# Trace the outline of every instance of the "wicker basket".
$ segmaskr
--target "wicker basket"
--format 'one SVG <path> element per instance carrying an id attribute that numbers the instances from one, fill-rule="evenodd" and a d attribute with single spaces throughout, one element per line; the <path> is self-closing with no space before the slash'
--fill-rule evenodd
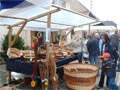
<path id="1" fill-rule="evenodd" d="M 18 58 L 22 56 L 27 57 L 34 57 L 34 51 L 26 50 L 20 50 L 16 48 L 9 48 L 7 52 L 7 55 L 12 58 Z M 31 52 L 31 53 L 30 54 L 30 52 Z"/>
<path id="2" fill-rule="evenodd" d="M 8 57 L 15 58 L 19 58 L 20 56 L 20 50 L 16 48 L 8 48 L 7 53 Z"/>
<path id="3" fill-rule="evenodd" d="M 30 50 L 21 50 L 21 54 L 22 53 L 24 57 L 34 57 L 34 51 Z"/>
<path id="4" fill-rule="evenodd" d="M 73 90 L 94 90 L 94 88 L 96 80 L 98 68 L 94 65 L 86 64 L 72 63 L 70 64 L 69 64 L 65 66 L 64 67 L 64 71 L 67 84 L 68 87 Z"/>

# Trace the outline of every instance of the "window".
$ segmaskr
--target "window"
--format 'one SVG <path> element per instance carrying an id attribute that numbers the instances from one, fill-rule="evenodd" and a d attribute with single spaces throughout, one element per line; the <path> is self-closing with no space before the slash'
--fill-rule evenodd
<path id="1" fill-rule="evenodd" d="M 65 7 L 65 1 L 61 0 L 55 0 L 55 5 L 62 6 L 60 7 Z"/>

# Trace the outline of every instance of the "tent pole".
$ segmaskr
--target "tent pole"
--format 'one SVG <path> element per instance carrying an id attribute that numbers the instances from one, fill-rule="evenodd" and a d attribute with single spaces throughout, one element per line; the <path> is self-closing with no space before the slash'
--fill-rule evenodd
<path id="1" fill-rule="evenodd" d="M 66 35 L 66 37 L 70 34 L 72 30 L 70 30 Z"/>
<path id="2" fill-rule="evenodd" d="M 15 42 L 20 34 L 27 23 L 26 21 L 20 28 L 15 37 L 10 44 L 10 47 L 12 47 Z"/>
<path id="3" fill-rule="evenodd" d="M 55 4 L 55 0 L 52 0 L 52 4 Z"/>
<path id="4" fill-rule="evenodd" d="M 90 34 L 91 24 L 89 24 L 88 27 L 88 34 Z"/>
<path id="5" fill-rule="evenodd" d="M 51 32 L 52 38 L 52 42 L 55 42 L 55 32 Z"/>
<path id="6" fill-rule="evenodd" d="M 66 34 L 65 38 L 67 38 L 67 37 L 71 32 L 74 28 L 73 26 L 70 31 Z"/>
<path id="7" fill-rule="evenodd" d="M 62 38 L 62 30 L 60 30 L 60 41 Z"/>
<path id="8" fill-rule="evenodd" d="M 9 28 L 9 46 L 10 48 L 10 44 L 12 39 L 12 29 L 9 25 L 8 30 Z M 11 82 L 11 71 L 8 71 L 8 82 Z"/>
<path id="9" fill-rule="evenodd" d="M 12 29 L 9 25 L 8 30 L 9 28 L 9 46 L 10 48 L 10 44 L 12 40 Z"/>
<path id="10" fill-rule="evenodd" d="M 46 76 L 49 81 L 49 66 L 50 54 L 50 42 L 46 42 L 47 47 L 46 50 L 47 51 L 46 54 L 46 60 L 47 72 L 47 76 Z M 48 20 L 47 24 L 47 28 L 51 28 L 51 14 L 48 14 L 48 18 L 47 22 Z M 49 85 L 49 84 L 48 83 L 48 85 Z"/>
<path id="11" fill-rule="evenodd" d="M 67 39 L 67 37 L 71 32 L 73 30 L 70 30 L 65 36 L 63 39 L 62 37 L 63 41 L 66 37 Z"/>
<path id="12" fill-rule="evenodd" d="M 37 52 L 38 48 L 37 50 L 38 46 L 38 39 L 35 39 L 34 42 L 35 46 L 34 49 L 35 57 L 34 62 L 33 71 L 34 75 L 37 75 Z M 33 90 L 36 90 L 36 87 L 34 87 Z"/>

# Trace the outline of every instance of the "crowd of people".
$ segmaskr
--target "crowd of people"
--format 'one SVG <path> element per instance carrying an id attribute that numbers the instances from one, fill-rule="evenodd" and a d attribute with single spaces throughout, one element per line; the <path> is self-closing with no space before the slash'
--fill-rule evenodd
<path id="1" fill-rule="evenodd" d="M 109 35 L 105 33 L 104 33 L 100 35 L 97 33 L 96 32 L 93 36 L 92 34 L 93 37 L 92 38 L 89 34 L 87 37 L 88 41 L 87 43 L 87 47 L 89 54 L 89 59 L 91 64 L 95 64 L 93 63 L 97 64 L 95 65 L 99 67 L 99 65 L 98 61 L 100 57 L 102 61 L 102 68 L 101 75 L 98 70 L 98 77 L 100 74 L 100 80 L 98 85 L 98 89 L 99 89 L 103 88 L 105 76 L 107 76 L 106 85 L 109 89 L 110 90 L 120 90 L 120 89 L 115 83 L 116 70 L 119 71 L 120 71 L 120 68 L 118 67 L 120 63 L 119 57 L 119 52 L 120 36 L 118 32 L 116 30 L 115 34 Z M 117 63 L 118 61 L 119 63 Z"/>
<path id="2" fill-rule="evenodd" d="M 120 90 L 120 86 L 119 88 L 115 83 L 116 71 L 120 71 L 120 56 L 119 58 L 120 54 L 120 31 L 115 31 L 115 33 L 111 35 L 107 33 L 101 33 L 103 34 L 95 33 L 91 34 L 93 35 L 87 35 L 86 39 L 80 38 L 78 36 L 74 38 L 73 38 L 71 42 L 65 45 L 66 46 L 70 45 L 74 46 L 74 51 L 72 52 L 76 55 L 78 55 L 78 59 L 79 63 L 82 63 L 82 60 L 88 57 L 88 61 L 90 61 L 90 64 L 95 64 L 99 69 L 100 65 L 99 67 L 99 61 L 100 59 L 102 63 L 101 74 L 99 70 L 98 69 L 98 74 L 96 75 L 100 76 L 100 79 L 97 89 L 99 89 L 103 88 L 105 79 L 105 76 L 107 76 L 106 85 L 109 89 L 110 90 Z M 88 56 L 86 55 L 87 53 L 88 55 Z"/>
<path id="3" fill-rule="evenodd" d="M 99 89 L 103 88 L 105 79 L 105 76 L 107 76 L 106 85 L 109 89 L 110 90 L 120 90 L 120 87 L 115 84 L 116 71 L 120 72 L 120 31 L 115 31 L 115 33 L 111 35 L 107 33 L 101 33 L 103 34 L 95 33 L 91 34 L 93 35 L 87 35 L 86 38 L 81 37 L 81 39 L 79 36 L 75 36 L 73 35 L 71 42 L 64 45 L 65 46 L 74 46 L 74 48 L 73 53 L 78 56 L 78 60 L 80 64 L 81 62 L 82 64 L 83 60 L 90 62 L 90 64 L 94 64 L 99 68 L 98 73 L 97 75 L 100 76 L 100 79 L 97 89 Z M 102 64 L 101 73 L 100 71 L 100 67 L 99 69 L 100 65 L 99 60 L 103 63 Z M 35 47 L 34 46 L 34 44 L 33 44 L 31 48 Z"/>

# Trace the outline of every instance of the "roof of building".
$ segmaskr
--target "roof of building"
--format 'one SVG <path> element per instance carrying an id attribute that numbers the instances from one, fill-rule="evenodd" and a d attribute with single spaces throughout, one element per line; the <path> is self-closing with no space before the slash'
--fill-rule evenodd
<path id="1" fill-rule="evenodd" d="M 99 23 L 92 26 L 113 26 L 117 28 L 117 24 L 113 21 L 103 21 Z"/>

